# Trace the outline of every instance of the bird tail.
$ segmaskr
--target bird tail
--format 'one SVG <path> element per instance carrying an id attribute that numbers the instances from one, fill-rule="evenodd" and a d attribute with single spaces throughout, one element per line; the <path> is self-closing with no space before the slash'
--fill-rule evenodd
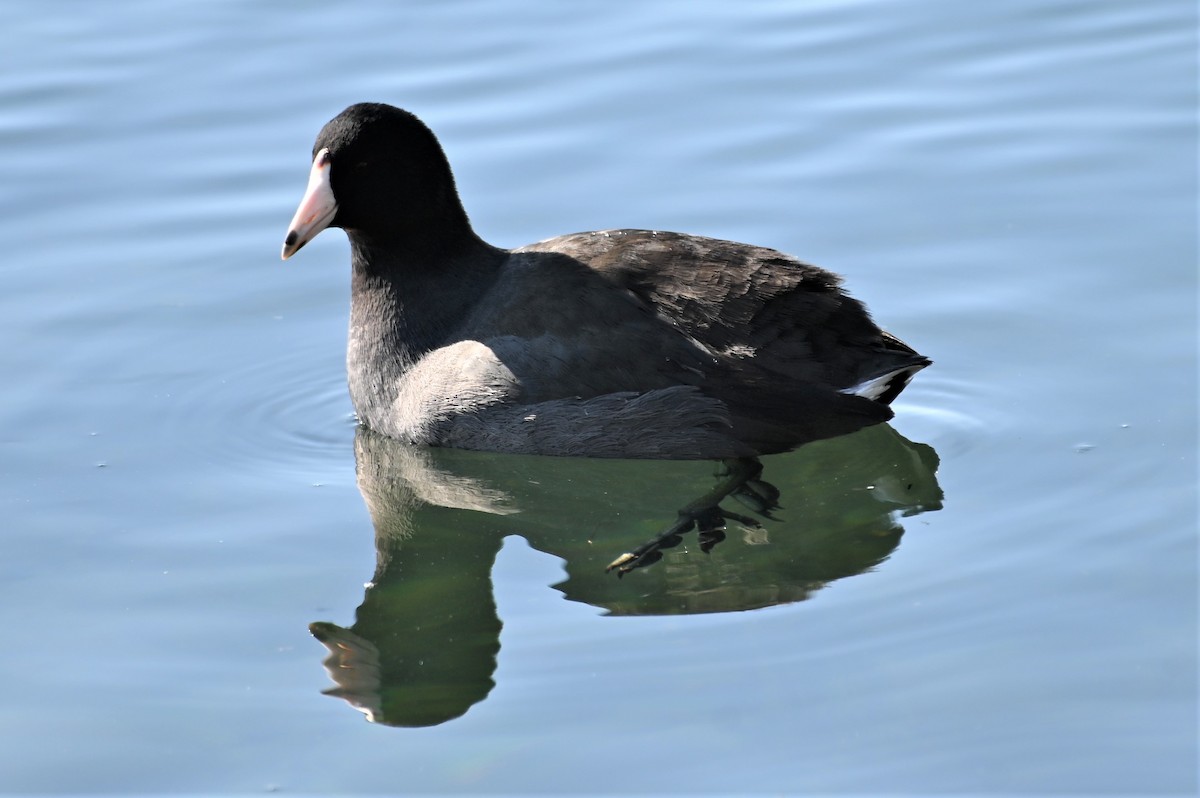
<path id="1" fill-rule="evenodd" d="M 931 364 L 932 360 L 918 355 L 912 361 L 865 380 L 851 387 L 842 389 L 841 393 L 858 396 L 888 405 L 904 390 L 917 372 Z"/>

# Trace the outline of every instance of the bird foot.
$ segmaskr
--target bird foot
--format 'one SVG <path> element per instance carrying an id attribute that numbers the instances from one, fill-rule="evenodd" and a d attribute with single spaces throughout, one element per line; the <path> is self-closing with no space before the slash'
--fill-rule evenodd
<path id="1" fill-rule="evenodd" d="M 634 549 L 621 555 L 606 567 L 606 572 L 616 571 L 618 578 L 633 570 L 651 565 L 663 558 L 663 550 L 672 548 L 682 543 L 682 535 L 696 528 L 701 551 L 707 554 L 726 537 L 726 521 L 733 521 L 754 528 L 762 528 L 755 518 L 725 510 L 719 504 L 722 499 L 731 495 L 761 517 L 775 520 L 770 511 L 778 508 L 779 490 L 770 484 L 757 478 L 763 468 L 755 458 L 725 461 L 725 471 L 717 476 L 723 477 L 714 489 L 679 511 L 677 520 L 663 532 Z"/>

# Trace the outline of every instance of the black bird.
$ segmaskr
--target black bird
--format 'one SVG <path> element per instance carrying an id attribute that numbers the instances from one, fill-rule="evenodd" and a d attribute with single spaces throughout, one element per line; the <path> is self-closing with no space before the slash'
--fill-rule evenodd
<path id="1" fill-rule="evenodd" d="M 929 360 L 873 323 L 862 304 L 843 292 L 839 276 L 771 249 L 691 235 L 645 230 L 611 230 L 565 235 L 509 251 L 492 246 L 477 237 L 460 202 L 447 159 L 433 133 L 412 114 L 386 104 L 353 104 L 324 127 L 317 138 L 308 188 L 288 231 L 281 256 L 288 258 L 326 227 L 342 227 L 352 243 L 352 287 L 348 358 L 350 393 L 360 421 L 377 432 L 419 444 L 534 454 L 675 459 L 745 457 L 784 451 L 811 440 L 844 434 L 891 418 L 890 403 Z"/>
<path id="2" fill-rule="evenodd" d="M 382 103 L 354 104 L 325 125 L 315 141 L 308 187 L 287 233 L 281 256 L 286 260 L 327 226 L 344 228 L 351 243 L 352 291 L 347 361 L 350 393 L 361 424 L 385 435 L 418 444 L 517 453 L 593 457 L 742 460 L 788 450 L 809 441 L 845 434 L 892 418 L 889 406 L 916 372 L 932 362 L 874 323 L 862 304 L 842 291 L 840 276 L 771 249 L 693 235 L 628 229 L 569 234 L 512 250 L 491 246 L 474 233 L 457 193 L 449 164 L 434 134 L 411 113 Z M 758 474 L 749 466 L 734 470 L 738 488 Z"/>

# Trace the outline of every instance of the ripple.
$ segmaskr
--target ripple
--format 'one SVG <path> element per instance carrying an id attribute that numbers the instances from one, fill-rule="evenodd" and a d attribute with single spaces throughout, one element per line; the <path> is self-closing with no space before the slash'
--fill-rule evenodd
<path id="1" fill-rule="evenodd" d="M 203 458 L 241 470 L 268 470 L 320 482 L 342 479 L 352 455 L 356 419 L 347 393 L 342 351 L 323 345 L 289 349 L 269 360 L 249 363 L 210 380 L 199 390 L 182 391 L 186 397 L 175 403 L 171 426 L 187 432 L 179 436 Z M 967 453 L 1008 425 L 1007 416 L 983 384 L 923 373 L 919 391 L 910 390 L 894 407 L 898 419 L 893 423 L 906 437 L 932 445 L 942 457 Z"/>
<path id="2" fill-rule="evenodd" d="M 922 374 L 919 392 L 912 392 L 911 400 L 908 393 L 894 405 L 898 419 L 893 422 L 906 436 L 933 446 L 943 458 L 953 455 L 960 455 L 972 450 L 1004 424 L 1001 410 L 983 401 L 987 395 L 982 385 L 946 377 Z"/>
<path id="3" fill-rule="evenodd" d="M 344 361 L 326 346 L 319 351 L 312 349 L 290 349 L 273 359 L 248 364 L 214 379 L 203 390 L 187 392 L 187 397 L 176 404 L 172 424 L 188 430 L 182 437 L 206 459 L 241 471 L 259 471 L 298 476 L 320 483 L 347 478 L 346 464 L 352 461 L 352 438 L 356 422 L 346 391 Z"/>

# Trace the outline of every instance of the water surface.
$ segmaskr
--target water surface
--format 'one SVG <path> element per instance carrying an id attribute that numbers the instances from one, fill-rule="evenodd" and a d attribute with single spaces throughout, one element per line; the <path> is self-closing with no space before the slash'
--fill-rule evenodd
<path id="1" fill-rule="evenodd" d="M 1191 3 L 651 4 L 568 3 L 314 4 L 132 2 L 105 9 L 31 4 L 9 10 L 0 55 L 3 257 L 0 261 L 0 504 L 7 522 L 0 555 L 0 605 L 11 648 L 2 665 L 0 790 L 11 792 L 784 793 L 1187 793 L 1197 791 L 1196 14 Z M 278 262 L 279 243 L 306 179 L 312 137 L 329 116 L 360 99 L 393 102 L 415 111 L 440 134 L 478 232 L 507 247 L 570 231 L 625 226 L 679 230 L 769 245 L 839 271 L 881 322 L 936 360 L 901 398 L 893 424 L 765 460 L 785 508 L 761 530 L 736 528 L 707 555 L 690 538 L 656 565 L 615 580 L 603 564 L 668 524 L 681 502 L 712 485 L 711 464 L 563 461 L 451 452 L 405 452 L 358 437 L 343 380 L 348 281 L 345 237 L 327 232 L 286 265 Z M 330 680 L 318 635 L 354 661 Z"/>

